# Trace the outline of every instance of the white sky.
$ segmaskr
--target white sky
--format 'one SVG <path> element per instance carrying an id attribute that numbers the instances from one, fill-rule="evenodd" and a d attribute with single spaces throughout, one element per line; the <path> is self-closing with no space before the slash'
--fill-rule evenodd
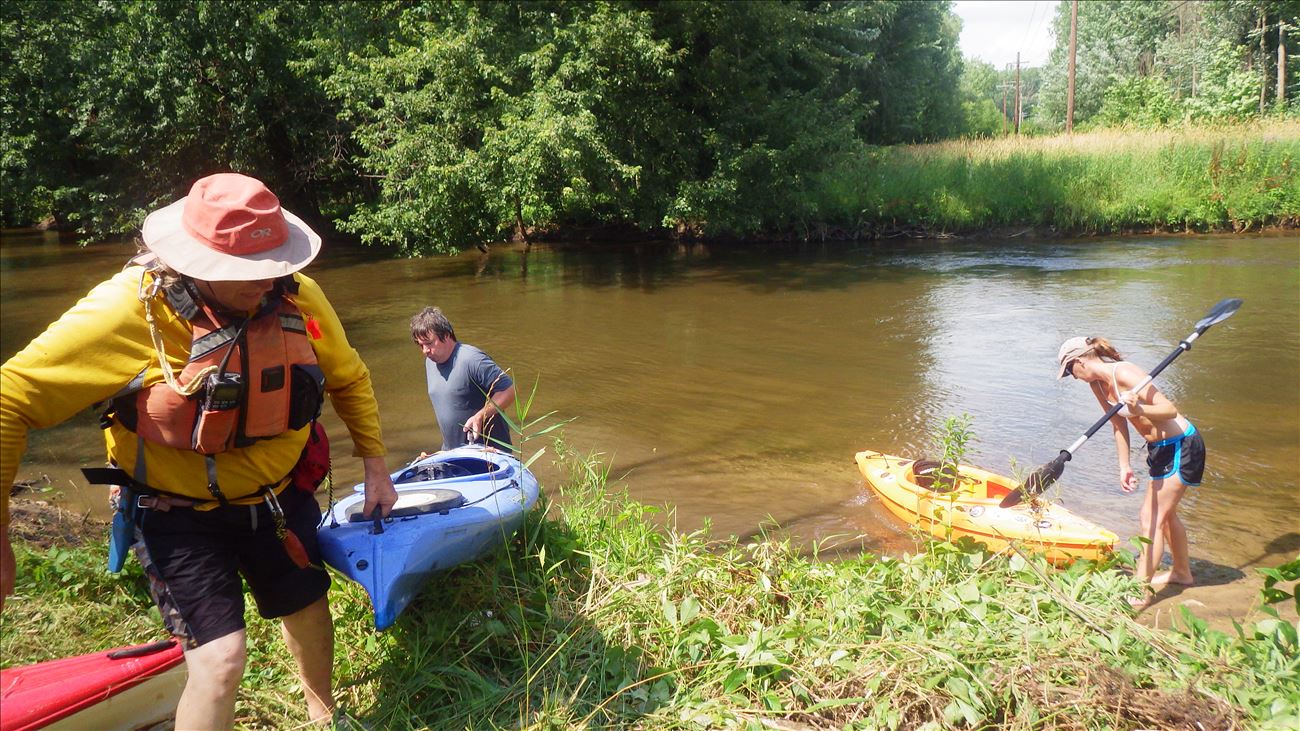
<path id="1" fill-rule="evenodd" d="M 1010 63 L 1014 68 L 1017 51 L 1021 54 L 1021 66 L 1044 66 L 1055 43 L 1051 31 L 1051 21 L 1058 3 L 1054 0 L 961 0 L 953 3 L 955 13 L 962 19 L 963 25 L 959 44 L 963 55 L 991 63 L 1000 70 Z"/>

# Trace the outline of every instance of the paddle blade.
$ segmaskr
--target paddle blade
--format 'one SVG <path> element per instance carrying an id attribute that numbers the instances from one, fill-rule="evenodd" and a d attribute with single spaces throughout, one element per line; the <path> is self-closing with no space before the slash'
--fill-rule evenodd
<path id="1" fill-rule="evenodd" d="M 1198 333 L 1203 332 L 1210 327 L 1231 317 L 1243 303 L 1243 300 L 1239 298 L 1231 298 L 1222 300 L 1215 305 L 1207 315 L 1197 322 L 1195 329 Z"/>
<path id="2" fill-rule="evenodd" d="M 1024 488 L 1029 495 L 1036 495 L 1041 493 L 1048 487 L 1056 482 L 1063 473 L 1065 462 L 1070 460 L 1070 452 L 1062 451 L 1055 459 L 1041 467 L 1029 476 L 1025 483 Z"/>
<path id="3" fill-rule="evenodd" d="M 1024 497 L 1031 497 L 1041 493 L 1057 481 L 1063 472 L 1065 463 L 1072 457 L 1069 452 L 1063 450 L 1055 459 L 1041 467 L 1029 476 L 1020 489 L 1008 494 L 1000 503 L 1000 507 L 1006 508 L 1015 506 L 1021 502 Z"/>

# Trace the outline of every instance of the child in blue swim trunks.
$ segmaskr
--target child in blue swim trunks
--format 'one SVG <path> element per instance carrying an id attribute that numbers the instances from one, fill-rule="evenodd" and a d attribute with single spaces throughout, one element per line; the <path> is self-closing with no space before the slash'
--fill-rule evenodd
<path id="1" fill-rule="evenodd" d="M 1120 402 L 1123 406 L 1111 420 L 1117 449 L 1121 490 L 1133 492 L 1139 485 L 1130 464 L 1130 425 L 1144 438 L 1148 449 L 1147 463 L 1151 479 L 1140 513 L 1141 535 L 1149 540 L 1138 556 L 1135 575 L 1155 588 L 1170 584 L 1193 585 L 1186 530 L 1177 512 L 1177 507 L 1187 488 L 1200 484 L 1204 471 L 1205 449 L 1201 434 L 1153 384 L 1148 384 L 1136 393 L 1132 390 L 1147 376 L 1143 369 L 1125 361 L 1112 344 L 1102 337 L 1075 337 L 1065 341 L 1058 353 L 1058 378 L 1069 376 L 1089 384 L 1103 412 Z M 1167 546 L 1173 559 L 1170 571 L 1156 572 Z M 1138 609 L 1144 608 L 1150 601 L 1149 597 L 1130 602 Z"/>

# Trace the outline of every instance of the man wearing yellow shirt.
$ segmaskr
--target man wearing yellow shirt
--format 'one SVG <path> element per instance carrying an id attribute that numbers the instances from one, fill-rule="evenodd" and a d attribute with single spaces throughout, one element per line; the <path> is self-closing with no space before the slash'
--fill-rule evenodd
<path id="1" fill-rule="evenodd" d="M 264 618 L 281 618 L 285 640 L 299 667 L 310 719 L 327 722 L 334 705 L 331 688 L 333 629 L 327 598 L 329 578 L 322 566 L 315 534 L 321 511 L 312 495 L 294 486 L 290 480 L 326 394 L 346 426 L 365 469 L 366 513 L 387 514 L 397 497 L 387 469 L 371 377 L 317 283 L 300 273 L 320 251 L 321 238 L 286 210 L 260 180 L 225 172 L 198 180 L 187 197 L 149 215 L 143 226 L 144 251 L 126 269 L 97 287 L 0 369 L 0 485 L 12 484 L 31 429 L 54 426 L 93 404 L 104 403 L 107 457 L 121 472 L 129 522 L 123 523 L 166 624 L 185 646 L 188 678 L 177 712 L 177 728 L 231 728 L 236 695 L 247 657 L 242 584 L 246 581 Z M 15 562 L 8 538 L 8 490 L 0 490 L 0 608 L 14 585 Z"/>

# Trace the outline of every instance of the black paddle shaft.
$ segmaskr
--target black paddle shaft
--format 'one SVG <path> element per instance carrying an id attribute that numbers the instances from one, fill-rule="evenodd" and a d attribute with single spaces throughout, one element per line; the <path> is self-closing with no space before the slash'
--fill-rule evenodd
<path id="1" fill-rule="evenodd" d="M 1039 494 L 1058 479 L 1063 471 L 1065 462 L 1069 461 L 1074 453 L 1124 406 L 1123 401 L 1117 398 L 1117 402 L 1108 409 L 1102 418 L 1095 423 L 1078 439 L 1050 462 L 1037 470 L 1025 481 L 1023 488 L 1007 495 L 1000 504 L 1004 508 L 1018 504 L 1026 494 L 1030 496 Z M 1193 343 L 1212 326 L 1232 316 L 1244 301 L 1238 298 L 1231 298 L 1220 301 L 1196 324 L 1194 332 L 1180 342 L 1177 348 L 1148 373 L 1144 380 L 1130 391 L 1135 393 L 1140 391 L 1184 352 L 1190 350 Z"/>
<path id="2" fill-rule="evenodd" d="M 1130 391 L 1137 392 L 1141 390 L 1183 353 L 1191 349 L 1192 343 L 1213 325 L 1231 316 L 1244 301 L 1240 299 L 1225 299 L 1216 304 L 1208 314 L 1198 322 L 1193 333 L 1179 343 L 1178 347 L 1149 372 L 1145 379 Z M 1110 408 L 1101 419 L 1092 425 L 1078 441 L 1065 451 L 1072 454 L 1124 406 L 1120 400 Z"/>
<path id="3" fill-rule="evenodd" d="M 1178 348 L 1171 353 L 1153 369 L 1141 383 L 1131 391 L 1138 392 L 1153 380 L 1161 372 L 1182 354 L 1191 349 L 1192 342 L 1198 337 L 1200 333 L 1194 333 L 1186 339 L 1180 342 Z M 1069 448 L 1062 451 L 1072 454 L 1088 439 L 1124 407 L 1124 403 L 1120 401 L 1110 407 L 1102 418 L 1091 426 L 1077 442 Z"/>

